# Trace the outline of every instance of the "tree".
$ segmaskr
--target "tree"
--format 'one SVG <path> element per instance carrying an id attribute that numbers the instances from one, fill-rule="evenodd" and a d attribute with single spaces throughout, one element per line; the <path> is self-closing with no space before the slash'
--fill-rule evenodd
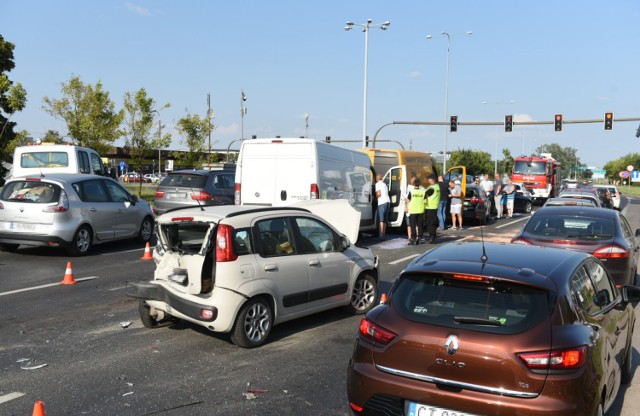
<path id="1" fill-rule="evenodd" d="M 569 147 L 563 147 L 555 143 L 550 144 L 544 144 L 536 149 L 537 154 L 546 153 L 550 153 L 553 158 L 561 163 L 561 168 L 566 172 L 563 176 L 568 176 L 571 171 L 577 171 L 577 167 L 582 164 L 577 156 L 577 149 Z"/>
<path id="2" fill-rule="evenodd" d="M 450 166 L 455 166 L 460 165 L 466 167 L 467 174 L 478 175 L 493 172 L 494 168 L 490 154 L 482 151 L 476 151 L 469 149 L 465 149 L 463 150 L 458 150 L 451 153 L 450 162 L 449 161 Z"/>
<path id="3" fill-rule="evenodd" d="M 205 140 L 208 136 L 209 132 L 213 130 L 214 126 L 210 124 L 210 120 L 189 113 L 184 117 L 177 121 L 177 130 L 184 138 L 183 144 L 187 146 L 188 150 L 180 158 L 178 163 L 195 168 L 200 166 L 203 161 L 202 154 L 206 151 Z"/>
<path id="4" fill-rule="evenodd" d="M 103 90 L 102 82 L 98 81 L 95 86 L 88 84 L 84 84 L 79 76 L 72 76 L 67 83 L 62 83 L 61 91 L 64 96 L 60 99 L 52 99 L 48 97 L 44 97 L 43 101 L 45 105 L 42 108 L 54 117 L 66 122 L 69 136 L 73 138 L 75 144 L 95 149 L 98 153 L 106 153 L 117 138 L 121 136 L 120 126 L 124 117 L 124 109 L 118 112 L 114 110 L 115 105 L 109 97 L 109 93 Z"/>
<path id="5" fill-rule="evenodd" d="M 509 149 L 503 147 L 502 151 L 503 155 L 503 159 L 499 164 L 499 172 L 501 172 L 509 177 L 511 176 L 511 171 L 514 163 L 514 159 Z"/>
<path id="6" fill-rule="evenodd" d="M 63 144 L 65 143 L 63 138 L 59 133 L 59 132 L 52 130 L 48 130 L 42 139 L 42 142 L 59 144 Z"/>
<path id="7" fill-rule="evenodd" d="M 125 127 L 124 132 L 127 137 L 130 150 L 130 154 L 133 164 L 139 166 L 143 164 L 143 160 L 147 157 L 151 150 L 159 147 L 160 138 L 153 139 L 151 131 L 153 126 L 155 107 L 155 99 L 148 97 L 146 89 L 142 88 L 134 94 L 126 92 L 124 98 L 125 122 Z M 142 190 L 142 181 L 140 181 L 140 195 Z M 161 108 L 167 108 L 170 104 L 166 104 Z"/>
<path id="8" fill-rule="evenodd" d="M 610 180 L 615 181 L 621 179 L 619 175 L 620 171 L 626 171 L 627 166 L 631 165 L 637 168 L 640 166 L 640 153 L 631 153 L 615 160 L 611 161 L 604 165 L 603 169 L 606 170 L 606 175 Z"/>
<path id="9" fill-rule="evenodd" d="M 7 41 L 0 34 L 0 162 L 11 161 L 16 142 L 20 137 L 14 130 L 16 123 L 10 121 L 11 116 L 17 112 L 22 111 L 26 105 L 27 99 L 27 93 L 23 86 L 19 83 L 14 84 L 9 78 L 7 74 L 15 67 L 13 50 L 15 45 Z M 3 183 L 3 179 L 7 171 L 2 163 L 0 163 L 0 184 Z"/>

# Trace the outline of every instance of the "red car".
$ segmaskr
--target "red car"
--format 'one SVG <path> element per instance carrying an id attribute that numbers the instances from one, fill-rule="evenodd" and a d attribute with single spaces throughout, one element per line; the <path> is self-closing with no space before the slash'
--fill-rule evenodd
<path id="1" fill-rule="evenodd" d="M 397 278 L 385 303 L 371 310 L 362 321 L 347 372 L 347 395 L 351 410 L 355 415 L 456 416 L 484 415 L 571 416 L 594 416 L 604 414 L 613 403 L 622 383 L 628 383 L 632 375 L 632 340 L 635 321 L 634 304 L 640 301 L 640 288 L 633 286 L 616 287 L 600 260 L 582 252 L 520 245 L 478 242 L 441 245 L 413 261 Z"/>
<path id="2" fill-rule="evenodd" d="M 512 243 L 569 249 L 589 253 L 601 260 L 618 285 L 631 285 L 635 284 L 637 270 L 637 264 L 640 257 L 640 247 L 637 241 L 636 237 L 640 235 L 640 229 L 632 230 L 624 215 L 617 211 L 608 209 L 572 206 L 544 206 L 535 213 L 516 236 L 512 239 Z"/>

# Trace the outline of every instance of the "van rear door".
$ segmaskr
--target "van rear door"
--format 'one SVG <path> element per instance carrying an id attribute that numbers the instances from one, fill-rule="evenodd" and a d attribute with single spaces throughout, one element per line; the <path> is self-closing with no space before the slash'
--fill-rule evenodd
<path id="1" fill-rule="evenodd" d="M 389 169 L 384 176 L 383 181 L 388 185 L 390 200 L 391 200 L 389 216 L 388 220 L 391 227 L 400 227 L 403 222 L 405 214 L 404 212 L 405 200 L 408 179 L 406 175 L 406 166 L 402 165 L 400 166 L 395 166 Z"/>

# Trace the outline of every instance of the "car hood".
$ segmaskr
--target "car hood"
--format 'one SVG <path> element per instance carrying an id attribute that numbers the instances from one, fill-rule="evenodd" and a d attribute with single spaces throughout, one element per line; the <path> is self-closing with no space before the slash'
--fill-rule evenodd
<path id="1" fill-rule="evenodd" d="M 328 222 L 340 232 L 348 237 L 348 238 L 353 245 L 357 242 L 359 231 L 361 214 L 349 204 L 348 200 L 339 199 L 337 200 L 313 200 L 296 202 L 293 206 L 307 209 L 316 215 L 322 218 Z"/>

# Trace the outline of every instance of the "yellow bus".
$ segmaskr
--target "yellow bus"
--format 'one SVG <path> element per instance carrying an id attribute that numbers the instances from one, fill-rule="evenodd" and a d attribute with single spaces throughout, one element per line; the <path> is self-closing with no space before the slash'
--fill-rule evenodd
<path id="1" fill-rule="evenodd" d="M 432 174 L 437 174 L 436 166 L 429 153 L 411 150 L 372 148 L 361 148 L 357 150 L 367 153 L 377 174 L 383 175 L 383 181 L 388 185 L 391 202 L 391 209 L 389 215 L 389 225 L 393 227 L 400 227 L 403 223 L 404 215 L 405 197 L 411 177 L 415 176 L 419 179 L 421 184 L 426 187 L 428 183 L 427 179 Z M 376 183 L 374 177 L 372 183 Z"/>

